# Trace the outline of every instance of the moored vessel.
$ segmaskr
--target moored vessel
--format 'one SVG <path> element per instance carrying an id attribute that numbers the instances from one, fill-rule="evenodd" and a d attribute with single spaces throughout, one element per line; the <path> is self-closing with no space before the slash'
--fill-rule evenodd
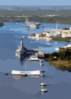
<path id="1" fill-rule="evenodd" d="M 45 89 L 41 89 L 41 92 L 47 92 L 49 90 Z"/>
<path id="2" fill-rule="evenodd" d="M 16 58 L 17 57 L 21 60 L 23 60 L 28 54 L 27 55 L 28 50 L 23 46 L 23 39 L 21 39 L 20 45 L 16 51 L 15 56 L 16 54 Z"/>
<path id="3" fill-rule="evenodd" d="M 43 86 L 47 86 L 47 84 L 46 83 L 42 83 L 39 85 Z"/>
<path id="4" fill-rule="evenodd" d="M 39 27 L 37 26 L 41 24 L 40 22 L 35 22 L 31 21 L 30 22 L 28 18 L 26 18 L 26 24 L 30 27 L 35 28 Z"/>

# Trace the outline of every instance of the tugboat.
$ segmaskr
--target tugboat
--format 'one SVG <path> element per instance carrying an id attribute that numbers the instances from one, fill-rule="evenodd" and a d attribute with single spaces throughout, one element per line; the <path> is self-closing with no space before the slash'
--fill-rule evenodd
<path id="1" fill-rule="evenodd" d="M 47 86 L 47 84 L 46 83 L 42 83 L 39 85 L 43 86 Z"/>
<path id="2" fill-rule="evenodd" d="M 30 27 L 28 26 L 26 26 L 26 28 L 28 31 Z"/>
<path id="3" fill-rule="evenodd" d="M 42 66 L 44 64 L 40 62 L 39 65 Z"/>
<path id="4" fill-rule="evenodd" d="M 44 92 L 48 92 L 48 90 L 46 89 L 41 89 L 41 92 L 46 93 Z"/>
<path id="5" fill-rule="evenodd" d="M 42 73 L 46 72 L 44 70 L 40 70 L 41 74 Z"/>

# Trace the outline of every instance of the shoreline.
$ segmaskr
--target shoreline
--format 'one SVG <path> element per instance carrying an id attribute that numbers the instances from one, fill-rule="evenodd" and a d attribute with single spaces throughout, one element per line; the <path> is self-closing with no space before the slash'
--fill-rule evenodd
<path id="1" fill-rule="evenodd" d="M 29 38 L 35 39 L 39 40 L 40 39 L 48 41 L 52 40 L 52 38 L 44 37 L 40 37 L 30 36 L 26 36 Z"/>
<path id="2" fill-rule="evenodd" d="M 58 68 L 62 70 L 66 70 L 70 72 L 71 72 L 71 47 L 69 48 L 60 48 L 58 52 L 54 52 L 50 54 L 45 54 L 45 56 L 44 60 L 50 63 L 50 65 Z"/>
<path id="3" fill-rule="evenodd" d="M 50 63 L 51 66 L 57 67 L 58 69 L 61 69 L 61 70 L 67 70 L 68 72 L 71 72 L 71 64 L 69 64 L 69 62 L 70 60 L 66 60 L 66 58 L 63 61 L 62 59 L 58 59 L 59 57 L 61 57 L 61 54 L 57 55 L 59 53 L 57 52 L 57 54 L 54 55 L 54 56 L 52 54 L 53 58 L 57 58 L 57 60 L 56 59 L 53 59 L 49 61 L 48 58 L 52 58 L 52 57 L 50 57 L 51 56 L 51 54 L 47 54 L 47 56 L 46 57 L 44 57 L 44 60 Z M 43 39 L 43 40 L 46 40 L 46 37 L 38 37 L 38 39 Z M 30 38 L 36 39 L 37 37 L 33 36 L 31 37 L 31 36 L 29 36 Z M 49 40 L 52 40 L 52 38 L 49 38 Z M 61 48 L 61 51 L 64 51 L 64 50 L 62 50 L 62 48 Z M 71 49 L 69 49 L 69 54 Z M 66 51 L 68 50 L 66 49 Z M 53 52 L 56 53 L 56 52 Z M 53 54 L 53 53 L 52 53 Z M 57 55 L 57 56 L 56 55 Z M 65 57 L 65 56 L 64 57 Z"/>
<path id="4" fill-rule="evenodd" d="M 71 72 L 71 68 L 70 70 L 69 66 L 67 66 L 64 64 L 59 64 L 55 62 L 59 62 L 57 61 L 46 61 L 49 62 L 50 66 L 53 66 L 61 70 L 67 71 L 66 70 L 69 72 Z M 66 62 L 65 60 L 64 62 Z"/>
<path id="5" fill-rule="evenodd" d="M 6 22 L 17 23 L 21 23 L 19 22 L 24 23 L 25 23 L 25 21 L 0 21 L 4 23 Z M 67 23 L 58 23 L 60 24 L 71 25 L 71 24 Z M 48 23 L 47 21 L 46 23 L 44 22 L 46 24 L 51 24 L 51 22 Z M 55 24 L 55 22 L 53 23 L 52 21 L 52 24 Z"/>
<path id="6" fill-rule="evenodd" d="M 36 39 L 37 40 L 41 40 L 39 39 L 48 41 L 52 40 L 57 41 L 62 41 L 71 42 L 70 39 L 71 41 L 71 37 L 59 38 L 61 37 L 42 37 L 30 36 L 26 36 L 29 38 Z"/>

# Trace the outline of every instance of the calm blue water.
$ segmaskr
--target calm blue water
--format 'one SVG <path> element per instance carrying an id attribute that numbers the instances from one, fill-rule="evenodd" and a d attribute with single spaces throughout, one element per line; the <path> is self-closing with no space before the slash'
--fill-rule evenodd
<path id="1" fill-rule="evenodd" d="M 21 63 L 19 59 L 15 57 L 15 52 L 20 43 L 21 36 L 28 35 L 30 33 L 40 33 L 44 31 L 45 30 L 49 30 L 53 29 L 56 25 L 57 24 L 47 24 L 43 23 L 40 27 L 39 29 L 33 29 L 27 30 L 26 31 L 25 26 L 28 26 L 24 23 L 4 23 L 5 26 L 4 27 L 0 27 L 0 90 L 0 98 L 3 99 L 37 99 L 71 99 L 71 73 L 67 71 L 63 71 L 56 68 L 52 66 L 47 62 L 44 61 L 44 66 L 39 66 L 39 62 L 28 62 L 28 60 L 26 60 Z M 38 48 L 45 53 L 50 53 L 55 52 L 55 48 L 56 48 L 70 44 L 70 42 L 68 42 L 56 41 L 58 42 L 56 45 L 55 41 L 51 40 L 52 41 L 48 42 L 44 40 L 37 40 L 26 38 L 22 41 L 24 41 L 24 46 L 28 49 L 30 49 L 30 41 L 31 43 L 31 48 L 34 49 L 38 49 Z M 12 76 L 11 74 L 7 76 L 4 75 L 4 73 L 11 73 L 12 70 L 25 70 L 25 65 L 27 65 L 26 69 L 29 70 L 38 70 L 42 69 L 46 71 L 45 72 L 44 74 L 47 76 L 43 77 L 28 77 Z M 49 89 L 48 90 L 48 92 L 43 94 L 42 95 L 40 91 L 42 87 L 39 84 L 43 82 L 44 82 L 48 84 L 45 88 Z M 59 24 L 59 28 L 61 29 L 62 28 L 68 27 L 67 28 L 71 27 L 71 25 Z M 43 25 L 46 28 L 42 28 Z"/>

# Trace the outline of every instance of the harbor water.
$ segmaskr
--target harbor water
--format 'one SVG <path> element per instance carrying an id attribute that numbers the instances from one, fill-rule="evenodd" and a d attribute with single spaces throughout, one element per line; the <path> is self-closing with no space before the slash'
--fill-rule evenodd
<path id="1" fill-rule="evenodd" d="M 29 62 L 28 59 L 23 60 L 22 62 L 17 58 L 15 56 L 15 52 L 20 43 L 20 40 L 22 36 L 26 36 L 31 33 L 40 33 L 44 31 L 45 30 L 50 30 L 55 28 L 56 24 L 48 23 L 50 24 L 45 23 L 41 24 L 39 28 L 40 29 L 32 29 L 26 30 L 26 28 L 24 27 L 28 26 L 24 23 L 15 23 L 5 22 L 3 27 L 0 27 L 0 99 L 48 99 L 71 99 L 71 72 L 65 71 L 63 71 L 55 67 L 51 66 L 52 65 L 48 63 L 50 62 L 43 61 L 44 65 L 42 66 L 39 65 L 39 62 Z M 38 40 L 29 38 L 25 38 L 23 39 L 24 45 L 27 49 L 30 49 L 30 42 L 31 44 L 31 49 L 38 49 L 43 52 L 46 53 L 51 53 L 56 51 L 55 48 L 60 48 L 58 47 L 66 46 L 69 44 L 71 44 L 70 42 L 58 41 L 54 41 L 52 40 L 48 42 L 49 41 L 42 40 Z M 29 71 L 39 70 L 43 69 L 44 71 L 45 77 L 32 76 L 26 77 L 22 77 L 18 75 L 11 75 L 12 70 L 14 70 L 25 71 L 25 64 L 26 66 L 26 71 Z M 64 27 L 70 28 L 71 26 L 71 25 L 61 24 L 59 24 L 59 29 L 66 28 Z M 43 94 L 41 93 L 41 89 L 44 88 L 48 90 L 48 92 Z M 39 85 L 42 83 L 47 83 L 47 86 L 43 87 Z M 5 73 L 9 73 L 9 75 L 5 75 Z M 41 27 L 44 26 L 44 28 Z M 56 42 L 58 43 L 55 43 Z"/>

